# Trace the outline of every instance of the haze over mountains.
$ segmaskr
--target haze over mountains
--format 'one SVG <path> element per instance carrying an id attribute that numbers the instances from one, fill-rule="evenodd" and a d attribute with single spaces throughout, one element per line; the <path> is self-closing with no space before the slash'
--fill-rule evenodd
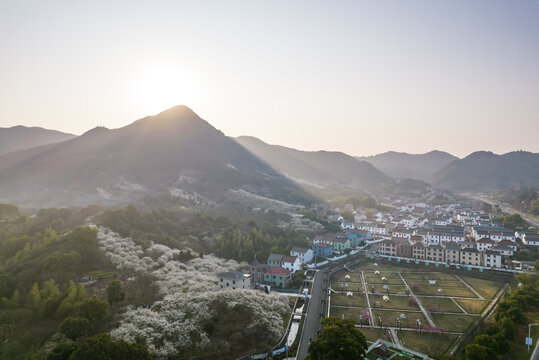
<path id="1" fill-rule="evenodd" d="M 445 152 L 435 150 L 424 154 L 412 154 L 392 151 L 367 157 L 355 157 L 359 160 L 365 161 L 370 163 L 383 172 L 388 175 L 395 178 L 405 178 L 421 180 L 427 182 L 431 181 L 434 174 L 451 162 L 459 158 Z"/>
<path id="2" fill-rule="evenodd" d="M 473 153 L 462 159 L 453 161 L 437 172 L 433 177 L 433 184 L 442 188 L 457 191 L 481 191 L 486 192 L 499 190 L 510 187 L 517 186 L 539 186 L 539 154 L 522 151 L 518 151 L 507 153 L 502 155 L 498 155 L 491 152 L 480 151 Z"/>
<path id="3" fill-rule="evenodd" d="M 14 126 L 9 128 L 0 128 L 0 155 L 14 151 L 47 144 L 60 142 L 74 138 L 76 135 L 61 132 L 54 130 L 50 130 L 37 127 Z"/>
<path id="4" fill-rule="evenodd" d="M 163 194 L 198 201 L 214 200 L 226 195 L 229 190 L 242 191 L 241 194 L 254 194 L 293 203 L 301 203 L 309 197 L 297 186 L 202 119 L 185 106 L 177 106 L 154 116 L 146 117 L 120 129 L 95 128 L 78 137 L 61 143 L 42 146 L 0 156 L 0 199 L 25 203 L 56 205 L 83 205 L 93 203 L 132 201 L 136 199 Z"/>
<path id="5" fill-rule="evenodd" d="M 455 191 L 493 191 L 517 185 L 539 186 L 539 154 L 519 151 L 501 155 L 485 152 L 476 152 L 461 160 L 440 150 L 419 155 L 391 152 L 358 159 L 340 152 L 322 151 L 308 152 L 266 143 L 254 137 L 244 136 L 234 139 L 226 136 L 185 106 L 177 106 L 154 116 L 146 117 L 120 129 L 95 128 L 78 137 L 50 130 L 19 127 L 0 130 L 5 142 L 0 143 L 2 151 L 24 149 L 0 155 L 0 202 L 8 201 L 31 206 L 62 206 L 96 204 L 118 204 L 158 197 L 163 197 L 200 204 L 209 204 L 250 199 L 301 204 L 311 203 L 314 199 L 310 193 L 327 196 L 350 190 L 382 195 L 397 193 L 420 193 L 430 186 Z"/>
<path id="6" fill-rule="evenodd" d="M 323 187 L 339 185 L 372 190 L 379 185 L 391 182 L 391 178 L 367 162 L 359 161 L 348 155 L 340 152 L 320 151 L 311 152 L 298 150 L 276 145 L 270 145 L 257 138 L 248 136 L 235 138 L 241 145 L 266 162 L 276 170 L 299 183 L 316 187 Z"/>

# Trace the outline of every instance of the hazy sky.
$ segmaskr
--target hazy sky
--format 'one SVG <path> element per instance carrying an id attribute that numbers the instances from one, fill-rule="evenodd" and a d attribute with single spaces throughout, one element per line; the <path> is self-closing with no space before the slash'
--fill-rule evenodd
<path id="1" fill-rule="evenodd" d="M 492 0 L 432 1 L 194 1 L 0 1 L 0 127 L 17 125 L 40 126 L 79 134 L 98 125 L 115 128 L 178 104 L 185 104 L 228 136 L 253 135 L 267 142 L 308 150 L 339 150 L 354 155 L 367 155 L 392 150 L 419 153 L 438 148 L 462 157 L 476 150 L 491 150 L 498 153 L 519 149 L 539 152 L 539 1 Z"/>

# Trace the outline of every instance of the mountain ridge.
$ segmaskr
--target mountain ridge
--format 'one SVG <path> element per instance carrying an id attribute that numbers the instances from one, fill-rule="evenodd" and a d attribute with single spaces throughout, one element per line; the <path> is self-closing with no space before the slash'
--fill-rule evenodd
<path id="1" fill-rule="evenodd" d="M 290 202 L 306 200 L 310 197 L 290 181 L 197 115 L 186 106 L 177 106 L 155 115 L 145 117 L 118 129 L 95 128 L 76 138 L 57 144 L 47 145 L 0 156 L 0 198 L 25 202 L 34 200 L 40 203 L 55 205 L 71 204 L 80 205 L 91 203 L 125 203 L 153 194 L 180 194 L 184 197 L 212 200 L 222 198 L 228 191 L 242 189 L 253 194 Z"/>
<path id="2" fill-rule="evenodd" d="M 29 127 L 21 125 L 15 125 L 17 126 L 0 128 L 0 155 L 6 154 L 15 151 L 27 149 L 33 147 L 54 143 L 62 142 L 76 137 L 76 135 L 55 130 L 47 129 L 40 127 Z"/>
<path id="3" fill-rule="evenodd" d="M 477 151 L 462 159 L 456 160 L 448 164 L 434 175 L 432 184 L 442 188 L 457 191 L 475 190 L 476 191 L 495 191 L 517 186 L 535 186 L 539 185 L 539 153 L 535 153 L 524 151 L 514 151 L 507 153 L 498 155 L 490 151 Z"/>
<path id="4" fill-rule="evenodd" d="M 389 176 L 399 179 L 403 179 L 407 178 L 430 182 L 433 174 L 452 161 L 459 159 L 449 153 L 438 150 L 433 150 L 423 154 L 412 154 L 404 152 L 389 151 L 384 153 L 366 157 L 354 157 L 359 160 L 369 162 L 381 171 Z"/>

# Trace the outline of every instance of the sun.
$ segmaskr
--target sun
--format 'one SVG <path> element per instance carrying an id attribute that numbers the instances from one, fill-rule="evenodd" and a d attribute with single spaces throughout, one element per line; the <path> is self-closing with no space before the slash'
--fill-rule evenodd
<path id="1" fill-rule="evenodd" d="M 138 105 L 145 114 L 155 114 L 176 105 L 182 105 L 193 106 L 197 99 L 198 88 L 195 82 L 188 72 L 178 67 L 170 66 L 157 66 L 151 68 L 141 76 L 138 87 Z"/>

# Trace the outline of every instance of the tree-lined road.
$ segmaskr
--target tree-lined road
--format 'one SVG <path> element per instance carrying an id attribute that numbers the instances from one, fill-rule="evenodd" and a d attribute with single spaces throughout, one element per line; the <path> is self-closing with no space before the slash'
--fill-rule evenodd
<path id="1" fill-rule="evenodd" d="M 536 227 L 539 227 L 539 221 L 533 218 L 528 215 L 513 208 L 507 204 L 499 202 L 499 201 L 491 199 L 484 195 L 466 194 L 467 196 L 479 201 L 487 203 L 493 206 L 498 205 L 503 212 L 511 214 L 518 214 L 526 221 Z"/>

